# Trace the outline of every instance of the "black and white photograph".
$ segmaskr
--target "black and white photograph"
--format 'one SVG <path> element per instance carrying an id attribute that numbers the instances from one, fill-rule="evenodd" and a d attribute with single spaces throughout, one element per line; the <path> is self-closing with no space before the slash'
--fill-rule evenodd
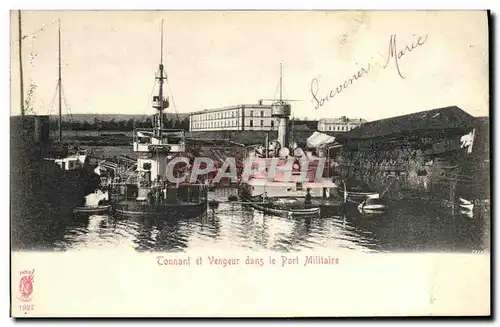
<path id="1" fill-rule="evenodd" d="M 313 266 L 341 270 L 344 259 L 352 255 L 409 254 L 473 254 L 489 256 L 491 239 L 489 12 L 485 11 L 100 11 L 12 10 L 10 14 L 10 195 L 11 251 L 19 255 L 76 255 L 80 253 L 121 254 L 133 256 L 152 255 L 150 269 L 196 269 L 203 261 L 194 254 L 204 252 L 203 266 L 251 265 L 265 269 L 269 263 L 286 269 L 286 265 Z M 30 299 L 42 291 L 43 259 L 32 265 L 25 259 L 20 259 L 19 270 L 13 270 L 13 296 L 21 299 L 17 315 L 38 314 Z M 47 310 L 36 304 L 46 314 L 56 314 L 56 307 Z"/>

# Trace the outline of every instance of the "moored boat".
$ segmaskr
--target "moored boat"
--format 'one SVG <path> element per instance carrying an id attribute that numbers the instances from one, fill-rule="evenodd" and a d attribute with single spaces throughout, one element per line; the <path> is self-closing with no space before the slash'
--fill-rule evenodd
<path id="1" fill-rule="evenodd" d="M 359 204 L 357 208 L 360 213 L 382 213 L 386 212 L 387 208 L 387 206 L 381 199 L 373 198 L 368 198 Z"/>
<path id="2" fill-rule="evenodd" d="M 347 185 L 345 181 L 342 182 L 342 187 L 339 188 L 339 193 L 344 202 L 349 202 L 360 203 L 368 199 L 379 199 L 381 195 L 377 192 L 369 189 L 363 185 Z"/>
<path id="3" fill-rule="evenodd" d="M 98 205 L 94 206 L 91 206 L 77 207 L 72 210 L 76 214 L 96 214 L 109 212 L 111 208 L 111 205 Z"/>
<path id="4" fill-rule="evenodd" d="M 290 205 L 290 203 L 275 201 L 276 202 L 268 201 L 264 201 L 257 199 L 248 199 L 247 202 L 249 204 L 253 207 L 263 212 L 280 216 L 297 217 L 312 216 L 316 216 L 321 214 L 321 207 L 312 205 L 303 207 Z M 292 199 L 291 201 L 295 202 L 298 199 Z"/>

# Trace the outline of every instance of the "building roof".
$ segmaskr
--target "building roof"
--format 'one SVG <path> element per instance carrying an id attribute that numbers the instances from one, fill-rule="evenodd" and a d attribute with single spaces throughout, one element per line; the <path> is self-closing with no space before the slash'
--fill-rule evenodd
<path id="1" fill-rule="evenodd" d="M 454 131 L 461 132 L 466 132 L 477 123 L 475 118 L 456 106 L 446 107 L 425 111 L 369 122 L 351 130 L 343 135 L 341 139 L 367 139 L 408 134 L 413 133 L 419 133 L 423 134 L 431 132 L 441 131 L 448 132 Z"/>
<path id="2" fill-rule="evenodd" d="M 295 122 L 294 124 L 290 124 L 294 131 L 309 131 L 312 129 L 306 124 L 304 124 Z"/>
<path id="3" fill-rule="evenodd" d="M 318 123 L 324 123 L 328 124 L 339 123 L 352 123 L 357 124 L 362 123 L 366 123 L 366 120 L 361 118 L 351 118 L 344 116 L 343 117 L 335 118 L 323 118 L 319 119 Z"/>
<path id="4" fill-rule="evenodd" d="M 316 130 L 317 128 L 318 121 L 316 120 L 303 120 L 295 119 L 297 120 L 291 119 L 290 122 L 290 124 L 297 126 L 302 125 L 308 126 L 309 130 Z"/>

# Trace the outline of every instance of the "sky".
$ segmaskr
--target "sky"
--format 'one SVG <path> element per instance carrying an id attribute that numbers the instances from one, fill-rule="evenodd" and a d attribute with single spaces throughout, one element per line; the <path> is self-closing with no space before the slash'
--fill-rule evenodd
<path id="1" fill-rule="evenodd" d="M 313 119 L 346 116 L 374 120 L 442 107 L 455 105 L 474 116 L 489 116 L 488 28 L 486 12 L 478 11 L 364 11 L 271 11 L 265 12 L 221 11 L 23 11 L 22 18 L 24 80 L 26 98 L 32 84 L 36 85 L 31 102 L 36 114 L 57 114 L 56 90 L 58 73 L 57 19 L 61 25 L 62 81 L 64 97 L 63 113 L 140 114 L 153 114 L 150 99 L 160 58 L 160 31 L 162 18 L 164 23 L 164 63 L 168 76 L 167 92 L 171 98 L 170 112 L 184 113 L 232 105 L 257 103 L 259 99 L 273 99 L 279 96 L 280 63 L 283 63 L 283 97 L 290 100 L 294 117 Z M 10 70 L 11 92 L 11 115 L 20 114 L 18 31 L 18 12 L 11 11 L 11 57 Z M 396 43 L 391 43 L 391 35 L 396 35 Z M 322 101 L 329 94 L 334 96 Z"/>

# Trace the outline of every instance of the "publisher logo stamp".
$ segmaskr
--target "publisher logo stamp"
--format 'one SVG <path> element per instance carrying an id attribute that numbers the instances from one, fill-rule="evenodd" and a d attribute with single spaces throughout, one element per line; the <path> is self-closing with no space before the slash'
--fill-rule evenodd
<path id="1" fill-rule="evenodd" d="M 18 299 L 25 302 L 28 302 L 32 300 L 33 289 L 34 277 L 34 270 L 21 270 L 20 273 L 19 290 L 19 294 Z"/>

